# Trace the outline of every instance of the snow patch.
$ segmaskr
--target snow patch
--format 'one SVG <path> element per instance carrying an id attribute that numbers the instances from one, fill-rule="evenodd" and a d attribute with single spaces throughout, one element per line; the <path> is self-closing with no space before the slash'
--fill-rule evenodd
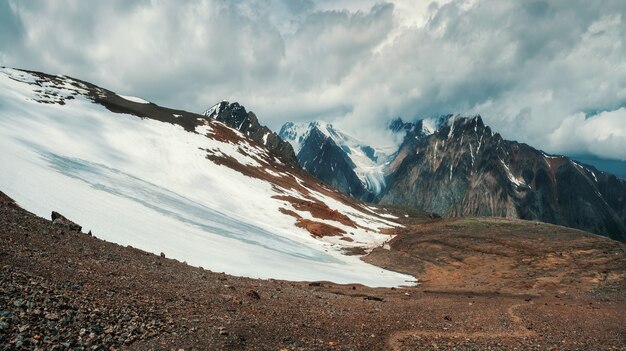
<path id="1" fill-rule="evenodd" d="M 422 130 L 426 135 L 430 135 L 434 133 L 437 129 L 437 120 L 432 118 L 427 118 L 429 119 L 422 119 Z"/>
<path id="2" fill-rule="evenodd" d="M 518 187 L 527 185 L 524 182 L 524 181 L 517 178 L 513 175 L 510 169 L 506 163 L 502 160 L 500 160 L 501 163 L 504 167 L 506 171 L 509 181 Z"/>
<path id="3" fill-rule="evenodd" d="M 120 97 L 128 101 L 129 101 L 142 104 L 149 104 L 150 102 L 138 97 L 132 96 L 131 96 L 116 94 Z"/>
<path id="4" fill-rule="evenodd" d="M 386 213 L 379 213 L 379 216 L 386 218 L 393 219 L 398 219 L 399 217 Z"/>

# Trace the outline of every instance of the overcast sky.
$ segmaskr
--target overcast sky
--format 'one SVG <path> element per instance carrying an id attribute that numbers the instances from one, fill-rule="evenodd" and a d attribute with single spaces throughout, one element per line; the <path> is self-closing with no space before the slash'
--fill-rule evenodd
<path id="1" fill-rule="evenodd" d="M 327 120 L 370 142 L 384 142 L 378 131 L 390 118 L 399 117 L 409 120 L 446 114 L 481 114 L 486 122 L 505 137 L 528 143 L 552 153 L 585 154 L 610 159 L 626 159 L 626 0 L 591 0 L 517 1 L 496 0 L 438 1 L 401 0 L 386 2 L 346 0 L 170 1 L 82 1 L 22 1 L 0 0 L 0 65 L 71 75 L 123 94 L 139 96 L 162 105 L 200 112 L 221 100 L 238 101 L 258 115 L 262 122 L 275 129 L 287 121 Z"/>

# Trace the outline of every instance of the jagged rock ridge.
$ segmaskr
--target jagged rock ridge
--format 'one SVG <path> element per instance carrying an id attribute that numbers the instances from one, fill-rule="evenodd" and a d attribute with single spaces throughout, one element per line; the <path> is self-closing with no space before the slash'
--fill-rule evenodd
<path id="1" fill-rule="evenodd" d="M 394 133 L 405 133 L 403 141 L 381 169 L 385 177 L 380 191 L 366 198 L 338 181 L 340 174 L 351 174 L 346 171 L 336 172 L 338 160 L 349 159 L 347 152 L 340 147 L 323 146 L 317 133 L 310 133 L 297 141 L 298 145 L 314 144 L 318 146 L 307 149 L 298 159 L 307 171 L 347 193 L 377 203 L 410 206 L 446 216 L 495 216 L 535 220 L 572 227 L 607 236 L 617 240 L 626 241 L 626 181 L 590 166 L 581 164 L 566 157 L 549 155 L 526 144 L 506 140 L 486 126 L 480 116 L 466 117 L 448 115 L 437 118 L 406 122 L 396 118 L 387 126 Z M 293 129 L 291 124 L 286 124 L 279 134 L 294 145 L 293 136 L 286 132 Z M 346 160 L 344 169 L 350 169 L 350 164 Z"/>
<path id="2" fill-rule="evenodd" d="M 298 164 L 295 154 L 290 144 L 284 141 L 274 132 L 259 123 L 258 119 L 253 112 L 247 112 L 245 107 L 236 102 L 230 103 L 227 101 L 222 101 L 207 110 L 203 113 L 207 117 L 212 118 L 238 130 L 245 135 L 260 143 L 270 150 L 273 154 L 287 164 L 294 166 Z"/>

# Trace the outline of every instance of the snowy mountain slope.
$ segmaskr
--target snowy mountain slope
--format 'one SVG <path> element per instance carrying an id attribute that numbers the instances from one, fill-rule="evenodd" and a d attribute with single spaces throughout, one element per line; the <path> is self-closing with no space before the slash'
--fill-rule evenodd
<path id="1" fill-rule="evenodd" d="M 370 209 L 316 183 L 307 175 L 291 168 L 274 156 L 262 145 L 218 121 L 184 111 L 163 108 L 142 99 L 123 97 L 90 84 L 66 77 L 2 68 L 0 75 L 0 189 L 28 210 L 46 218 L 52 210 L 57 210 L 103 239 L 157 253 L 163 252 L 168 256 L 213 270 L 243 276 L 300 280 L 329 280 L 339 282 L 353 282 L 376 286 L 402 285 L 413 278 L 366 264 L 357 257 L 342 255 L 342 250 L 352 247 L 373 248 L 382 244 L 391 237 L 379 233 L 381 229 L 396 225 Z M 338 240 L 344 236 L 351 240 Z"/>
<path id="2" fill-rule="evenodd" d="M 291 144 L 302 167 L 320 179 L 355 197 L 370 200 L 383 190 L 385 183 L 385 168 L 391 158 L 389 150 L 376 149 L 322 121 L 316 121 L 308 124 L 302 123 L 297 124 L 289 122 L 282 126 L 279 136 Z"/>

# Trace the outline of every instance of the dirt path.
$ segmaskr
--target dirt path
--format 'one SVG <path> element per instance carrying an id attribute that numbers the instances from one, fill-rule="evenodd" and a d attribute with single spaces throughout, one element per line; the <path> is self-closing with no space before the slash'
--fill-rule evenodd
<path id="1" fill-rule="evenodd" d="M 492 339 L 515 338 L 528 338 L 536 336 L 534 332 L 526 328 L 521 317 L 514 312 L 518 307 L 524 305 L 521 303 L 516 303 L 509 306 L 506 310 L 506 314 L 513 326 L 510 330 L 496 332 L 474 331 L 447 331 L 419 329 L 399 331 L 392 334 L 387 343 L 388 347 L 393 350 L 405 350 L 404 346 L 404 342 L 413 339 L 459 339 L 469 341 L 487 338 Z"/>

